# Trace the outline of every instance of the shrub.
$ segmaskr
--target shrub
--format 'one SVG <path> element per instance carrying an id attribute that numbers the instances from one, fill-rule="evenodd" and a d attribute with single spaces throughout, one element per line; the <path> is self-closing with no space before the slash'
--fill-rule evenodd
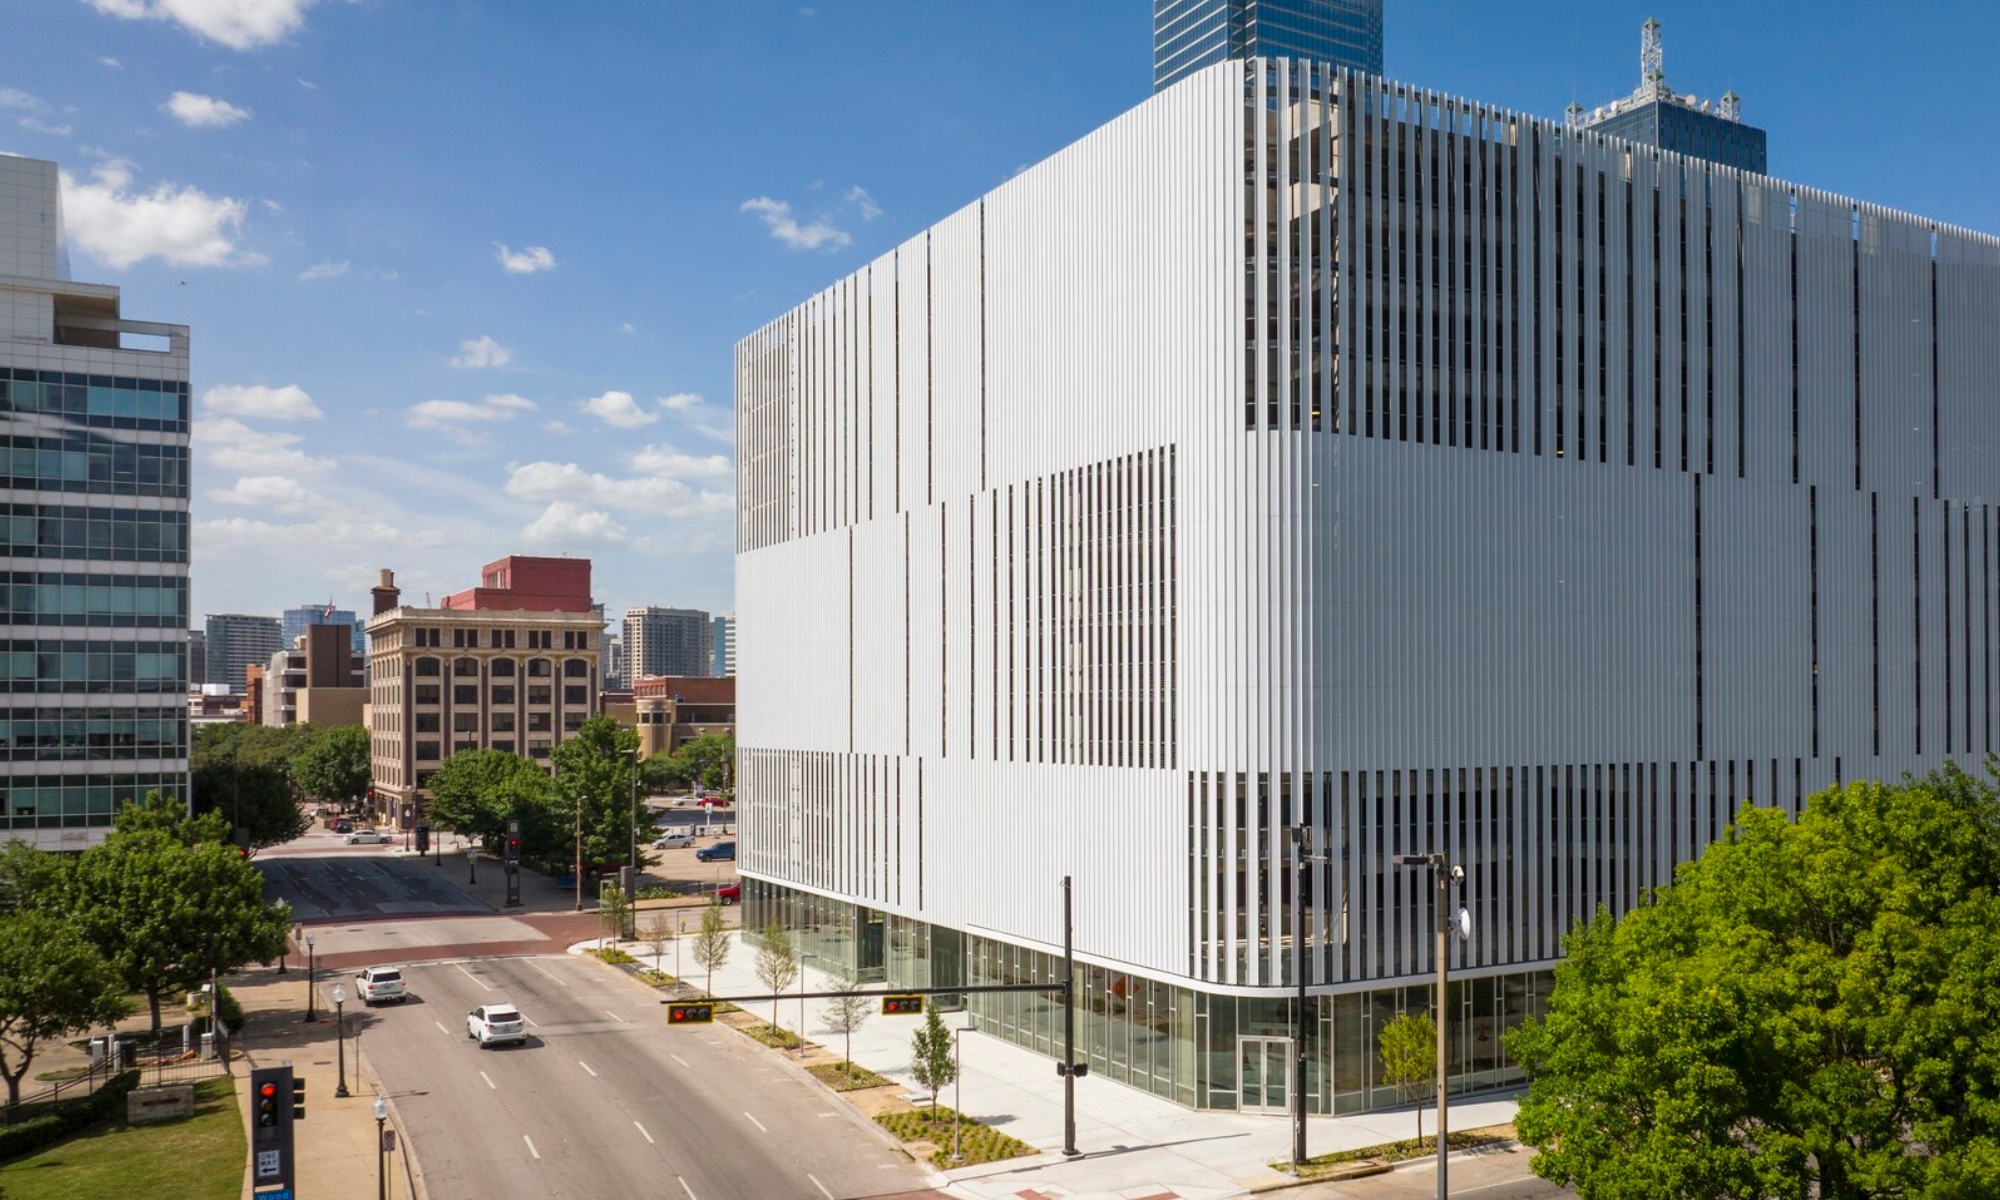
<path id="1" fill-rule="evenodd" d="M 0 1130 L 0 1162 L 8 1161 L 40 1150 L 90 1126 L 122 1113 L 126 1096 L 139 1084 L 140 1072 L 132 1070 L 120 1073 L 89 1096 L 61 1106 L 48 1113 Z"/>
<path id="2" fill-rule="evenodd" d="M 245 1022 L 245 1016 L 241 1004 L 229 988 L 218 984 L 219 999 L 218 1004 L 219 1015 L 224 1026 L 231 1034 L 240 1032 Z"/>

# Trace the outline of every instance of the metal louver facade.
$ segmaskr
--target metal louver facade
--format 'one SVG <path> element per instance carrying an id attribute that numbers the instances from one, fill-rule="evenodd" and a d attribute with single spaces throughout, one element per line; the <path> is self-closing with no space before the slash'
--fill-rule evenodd
<path id="1" fill-rule="evenodd" d="M 1325 66 L 1264 59 L 1213 66 L 1166 90 L 750 335 L 738 347 L 741 869 L 754 884 L 1044 952 L 1061 942 L 1058 878 L 1076 877 L 1080 958 L 1196 994 L 1280 998 L 1293 979 L 1291 823 L 1314 828 L 1305 944 L 1309 986 L 1320 996 L 1392 988 L 1430 971 L 1428 881 L 1390 866 L 1393 854 L 1443 848 L 1466 867 L 1475 932 L 1452 966 L 1465 979 L 1547 968 L 1568 925 L 1604 905 L 1621 912 L 1711 841 L 1743 800 L 1786 807 L 1835 782 L 1979 761 L 1995 747 L 1995 600 L 2000 588 L 2000 240 L 1772 179 Z"/>

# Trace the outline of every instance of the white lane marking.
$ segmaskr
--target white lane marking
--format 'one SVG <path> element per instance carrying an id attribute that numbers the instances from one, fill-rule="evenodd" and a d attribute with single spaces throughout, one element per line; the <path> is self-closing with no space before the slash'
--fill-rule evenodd
<path id="1" fill-rule="evenodd" d="M 635 1120 L 633 1123 L 643 1137 L 647 1140 L 649 1144 L 656 1144 L 654 1139 L 641 1123 Z"/>
<path id="2" fill-rule="evenodd" d="M 462 964 L 453 964 L 456 968 L 484 989 L 490 992 L 493 988 L 466 969 Z"/>
<path id="3" fill-rule="evenodd" d="M 523 1019 L 531 1026 L 539 1027 L 539 1023 L 531 1018 L 528 1018 L 523 1015 Z"/>
<path id="4" fill-rule="evenodd" d="M 834 1200 L 832 1193 L 812 1174 L 809 1171 L 808 1178 L 828 1200 Z"/>
<path id="5" fill-rule="evenodd" d="M 690 1065 L 686 1061 L 676 1054 L 670 1054 L 670 1056 L 677 1062 L 684 1067 L 688 1067 L 691 1069 Z"/>
<path id="6" fill-rule="evenodd" d="M 439 1022 L 434 1021 L 434 1025 L 443 1033 L 450 1037 L 450 1030 Z"/>
<path id="7" fill-rule="evenodd" d="M 524 1134 L 523 1137 L 531 1156 L 539 1161 L 541 1157 L 528 1135 Z"/>
<path id="8" fill-rule="evenodd" d="M 497 1090 L 497 1086 L 485 1072 L 482 1070 L 478 1072 L 482 1078 L 492 1090 Z"/>
<path id="9" fill-rule="evenodd" d="M 689 1186 L 684 1178 L 677 1176 L 679 1183 L 690 1200 L 697 1200 L 692 1190 Z"/>
<path id="10" fill-rule="evenodd" d="M 527 965 L 548 977 L 562 986 L 569 987 L 569 983 L 547 970 L 543 968 L 531 960 L 529 960 Z"/>
<path id="11" fill-rule="evenodd" d="M 621 1023 L 626 1023 L 626 1019 L 616 1013 L 609 1010 L 605 1010 L 613 1019 Z"/>
<path id="12" fill-rule="evenodd" d="M 816 1114 L 817 1117 L 822 1118 L 833 1118 L 838 1116 L 838 1114 L 833 1112 L 821 1112 Z"/>
<path id="13" fill-rule="evenodd" d="M 742 1114 L 753 1123 L 760 1131 L 768 1133 L 768 1129 L 764 1126 L 751 1114 L 746 1111 Z"/>
<path id="14" fill-rule="evenodd" d="M 597 1077 L 597 1073 L 586 1063 L 578 1059 L 578 1065 L 594 1078 Z"/>

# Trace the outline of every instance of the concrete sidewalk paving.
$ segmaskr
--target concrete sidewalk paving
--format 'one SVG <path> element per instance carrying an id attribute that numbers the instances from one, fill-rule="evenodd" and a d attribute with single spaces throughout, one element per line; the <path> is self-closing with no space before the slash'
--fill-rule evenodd
<path id="1" fill-rule="evenodd" d="M 1267 1164 L 1289 1159 L 1293 1132 L 1289 1118 L 1191 1110 L 1154 1095 L 1091 1075 L 1076 1082 L 1077 1159 L 1062 1157 L 1063 1088 L 1050 1058 L 970 1029 L 968 1013 L 944 1016 L 948 1028 L 964 1027 L 961 1111 L 1041 1150 L 1041 1156 L 944 1172 L 950 1194 L 973 1200 L 1011 1200 L 1034 1192 L 1047 1200 L 1129 1200 L 1133 1198 L 1216 1200 L 1291 1180 Z M 1407 1110 L 1308 1119 L 1308 1149 L 1313 1154 L 1367 1147 L 1413 1136 L 1416 1118 Z M 915 1092 L 909 1045 L 921 1019 L 876 1015 L 851 1034 L 853 1060 Z M 712 992 L 721 995 L 764 994 L 754 972 L 755 951 L 733 934 L 730 959 L 714 972 Z M 778 1003 L 778 1024 L 837 1051 L 844 1041 L 819 1016 L 825 1001 L 807 1001 L 787 1001 Z M 1515 1100 L 1474 1098 L 1450 1104 L 1452 1128 L 1469 1129 L 1512 1122 Z M 800 991 L 831 988 L 827 975 L 808 965 Z M 687 981 L 701 987 L 707 975 L 688 960 Z M 620 945 L 649 964 L 651 952 L 632 943 Z M 758 1003 L 749 1010 L 767 1020 L 770 1006 Z M 594 940 L 571 947 L 572 954 L 600 944 Z M 940 1103 L 953 1105 L 954 1089 L 946 1088 Z"/>

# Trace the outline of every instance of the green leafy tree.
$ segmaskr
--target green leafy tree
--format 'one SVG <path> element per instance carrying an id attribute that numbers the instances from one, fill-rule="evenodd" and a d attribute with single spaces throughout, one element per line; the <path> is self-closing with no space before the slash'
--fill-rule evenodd
<path id="1" fill-rule="evenodd" d="M 1383 1026 L 1379 1039 L 1379 1051 L 1384 1080 L 1396 1088 L 1404 1102 L 1421 1101 L 1430 1090 L 1436 1078 L 1437 1030 L 1432 1015 L 1426 1013 L 1403 1013 Z M 1416 1103 L 1417 1141 L 1421 1145 L 1424 1104 Z"/>
<path id="2" fill-rule="evenodd" d="M 733 733 L 701 735 L 683 744 L 674 756 L 680 776 L 690 783 L 706 789 L 727 788 L 734 779 L 735 747 Z"/>
<path id="3" fill-rule="evenodd" d="M 231 763 L 225 760 L 207 762 L 191 770 L 193 806 L 196 815 L 216 813 L 225 821 L 224 841 L 231 840 L 230 829 L 239 826 L 249 829 L 251 847 L 261 849 L 290 842 L 305 833 L 310 824 L 295 797 L 287 774 L 279 767 L 263 763 Z"/>
<path id="4" fill-rule="evenodd" d="M 216 723 L 196 727 L 193 732 L 190 766 L 197 767 L 217 762 L 270 767 L 289 772 L 296 761 L 332 727 L 307 724 L 280 726 Z"/>
<path id="5" fill-rule="evenodd" d="M 578 805 L 581 812 L 581 855 L 584 864 L 623 864 L 629 862 L 634 841 L 644 842 L 652 829 L 643 801 L 635 802 L 634 787 L 636 732 L 622 727 L 609 717 L 590 718 L 552 752 L 559 804 L 574 817 Z"/>
<path id="6" fill-rule="evenodd" d="M 547 770 L 532 760 L 502 750 L 462 751 L 445 760 L 431 776 L 427 786 L 430 796 L 430 818 L 435 828 L 452 830 L 464 836 L 490 842 L 501 837 L 510 818 L 521 820 L 525 856 L 542 863 L 569 857 L 560 851 L 569 845 L 569 825 L 563 821 L 558 837 L 555 792 Z"/>
<path id="7" fill-rule="evenodd" d="M 936 1009 L 926 1005 L 924 1022 L 913 1035 L 911 1072 L 918 1085 L 931 1093 L 932 1110 L 935 1115 L 940 1090 L 956 1080 L 958 1073 L 951 1033 L 944 1025 Z"/>
<path id="8" fill-rule="evenodd" d="M 371 776 L 372 747 L 368 729 L 361 725 L 344 725 L 330 728 L 292 761 L 292 776 L 300 790 L 308 796 L 330 803 L 345 804 L 365 796 Z"/>
<path id="9" fill-rule="evenodd" d="M 1988 1195 L 2000 1172 L 2000 802 L 1991 783 L 1951 768 L 1899 784 L 1858 783 L 1814 795 L 1796 823 L 1778 810 L 1745 805 L 1727 833 L 1642 906 L 1616 920 L 1604 913 L 1570 933 L 1547 1015 L 1507 1034 L 1506 1047 L 1532 1080 L 1515 1126 L 1538 1150 L 1533 1169 L 1589 1198 L 1692 1197 L 1956 1198 Z"/>
<path id="10" fill-rule="evenodd" d="M 0 916 L 35 906 L 44 894 L 57 884 L 59 875 L 68 865 L 69 859 L 33 847 L 26 842 L 15 838 L 0 839 Z"/>
<path id="11" fill-rule="evenodd" d="M 186 846 L 208 843 L 230 844 L 231 828 L 226 817 L 220 813 L 211 811 L 192 816 L 180 801 L 149 791 L 143 803 L 125 803 L 114 816 L 114 833 L 122 835 L 155 832 L 164 834 Z"/>
<path id="12" fill-rule="evenodd" d="M 873 1012 L 878 997 L 864 994 L 830 997 L 821 1010 L 822 1019 L 830 1030 L 842 1034 L 844 1039 L 842 1072 L 851 1071 L 851 1036 Z M 843 963 L 835 966 L 829 974 L 829 991 L 856 992 L 860 985 L 859 972 Z"/>
<path id="13" fill-rule="evenodd" d="M 764 929 L 755 962 L 755 970 L 759 979 L 773 995 L 773 1015 L 771 1027 L 775 1036 L 778 1029 L 778 1000 L 775 995 L 781 992 L 798 977 L 799 969 L 798 955 L 789 936 L 780 924 L 772 920 Z"/>
<path id="14" fill-rule="evenodd" d="M 711 899 L 702 911 L 699 929 L 693 941 L 692 954 L 697 964 L 707 971 L 707 983 L 704 990 L 713 994 L 713 971 L 727 961 L 731 950 L 731 940 L 719 902 Z"/>
<path id="15" fill-rule="evenodd" d="M 0 918 L 0 1076 L 5 1078 L 9 1103 L 19 1103 L 19 1088 L 42 1042 L 71 1036 L 120 1020 L 130 1012 L 121 978 L 67 922 L 49 913 L 26 909 Z"/>
<path id="16" fill-rule="evenodd" d="M 269 961 L 283 952 L 291 922 L 290 907 L 262 900 L 263 875 L 228 846 L 207 841 L 191 845 L 155 828 L 121 833 L 79 855 L 51 898 L 53 911 L 60 911 L 118 973 L 126 986 L 147 996 L 154 1032 L 159 1031 L 161 998 L 206 980 L 211 972 L 229 973 L 252 961 Z"/>
<path id="17" fill-rule="evenodd" d="M 633 914 L 633 902 L 620 887 L 607 880 L 600 893 L 598 910 L 601 931 L 617 940 L 630 935 L 629 920 Z"/>

